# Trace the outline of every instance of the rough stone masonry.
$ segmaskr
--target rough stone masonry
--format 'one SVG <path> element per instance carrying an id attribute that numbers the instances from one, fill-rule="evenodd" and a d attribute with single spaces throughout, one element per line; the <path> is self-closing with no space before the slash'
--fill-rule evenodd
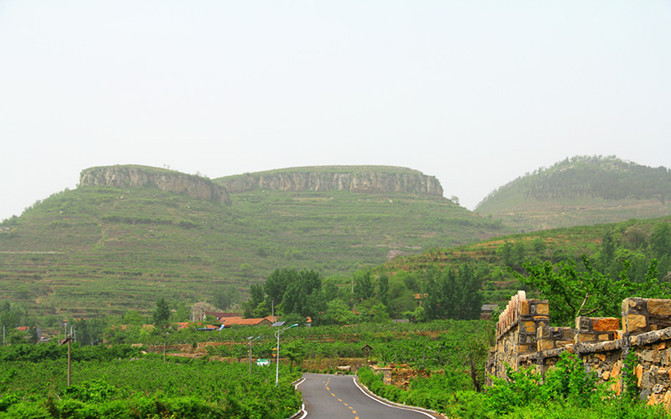
<path id="1" fill-rule="evenodd" d="M 575 322 L 575 328 L 550 326 L 550 308 L 547 300 L 527 299 L 524 291 L 519 291 L 510 301 L 500 316 L 497 325 L 496 345 L 491 348 L 486 368 L 487 376 L 506 377 L 506 364 L 516 370 L 522 367 L 534 367 L 544 373 L 555 365 L 561 353 L 567 351 L 578 354 L 588 372 L 592 371 L 603 380 L 609 382 L 618 395 L 623 391 L 623 379 L 624 359 L 632 351 L 638 362 L 634 371 L 642 399 L 647 399 L 649 404 L 663 403 L 667 410 L 671 410 L 671 300 L 635 298 L 627 298 L 622 303 L 622 318 L 578 317 Z"/>

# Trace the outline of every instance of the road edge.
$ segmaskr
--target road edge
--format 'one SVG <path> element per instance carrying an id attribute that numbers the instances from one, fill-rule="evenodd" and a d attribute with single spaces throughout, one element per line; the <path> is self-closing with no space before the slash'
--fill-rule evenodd
<path id="1" fill-rule="evenodd" d="M 307 411 L 305 411 L 305 406 L 304 401 L 301 405 L 301 409 L 287 419 L 292 419 L 303 418 L 307 415 Z M 291 384 L 293 385 L 295 390 L 297 390 L 299 385 L 302 384 L 305 379 L 302 375 L 298 380 L 295 381 Z M 303 400 L 302 394 L 301 396 L 301 400 Z"/>
<path id="2" fill-rule="evenodd" d="M 358 379 L 358 375 L 354 375 L 354 380 L 358 387 L 368 395 L 380 401 L 396 407 L 409 409 L 411 410 L 415 410 L 431 415 L 436 418 L 443 419 L 449 418 L 445 415 L 435 411 L 421 407 L 407 405 L 399 403 L 394 402 L 380 396 L 374 393 L 364 384 Z"/>

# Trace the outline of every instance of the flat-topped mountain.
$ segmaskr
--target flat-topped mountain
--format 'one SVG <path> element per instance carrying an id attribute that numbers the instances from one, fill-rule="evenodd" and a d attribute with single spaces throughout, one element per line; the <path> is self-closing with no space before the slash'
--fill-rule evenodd
<path id="1" fill-rule="evenodd" d="M 323 166 L 321 167 L 308 167 L 292 168 L 239 175 L 220 178 L 213 180 L 223 186 L 231 193 L 260 190 L 315 192 L 338 191 L 345 191 L 363 193 L 402 193 L 422 195 L 443 196 L 443 191 L 439 181 L 435 177 L 425 175 L 419 171 L 405 168 L 388 166 Z"/>
<path id="2" fill-rule="evenodd" d="M 231 202 L 225 189 L 206 178 L 182 173 L 165 169 L 135 165 L 116 165 L 114 166 L 96 167 L 83 170 L 80 175 L 79 187 L 94 186 L 120 188 L 153 186 L 162 191 L 171 192 L 185 195 L 195 198 L 204 199 L 217 202 Z"/>
<path id="3" fill-rule="evenodd" d="M 518 178 L 494 191 L 477 206 L 476 212 L 502 220 L 507 225 L 525 231 L 623 221 L 634 218 L 641 219 L 659 217 L 671 214 L 671 171 L 664 167 L 654 168 L 622 160 L 615 157 L 580 156 L 567 159 L 552 166 Z"/>
<path id="4" fill-rule="evenodd" d="M 79 188 L 59 192 L 33 205 L 20 216 L 0 223 L 0 296 L 21 303 L 28 311 L 45 315 L 87 317 L 135 310 L 150 313 L 158 296 L 189 305 L 198 301 L 211 301 L 215 292 L 231 285 L 246 294 L 251 283 L 262 282 L 275 268 L 315 269 L 326 275 L 351 275 L 355 270 L 374 266 L 396 256 L 421 253 L 427 249 L 449 247 L 514 232 L 499 222 L 473 213 L 440 195 L 440 183 L 434 178 L 409 169 L 369 166 L 291 169 L 210 180 L 163 169 L 135 166 L 110 166 L 83 170 Z M 236 178 L 246 187 L 234 187 Z"/>

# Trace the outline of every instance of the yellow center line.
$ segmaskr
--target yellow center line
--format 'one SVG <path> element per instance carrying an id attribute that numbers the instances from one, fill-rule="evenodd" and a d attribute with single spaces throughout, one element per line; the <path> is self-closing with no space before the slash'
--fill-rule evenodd
<path id="1" fill-rule="evenodd" d="M 352 413 L 356 415 L 357 413 L 357 411 L 346 403 L 340 398 L 337 398 L 336 394 L 332 392 L 329 386 L 330 382 L 330 377 L 325 384 L 325 388 L 330 392 L 331 396 L 336 397 L 339 402 L 343 403 L 344 406 L 349 408 L 352 412 Z M 355 417 L 354 419 L 360 419 L 358 418 L 360 417 L 356 416 Z"/>

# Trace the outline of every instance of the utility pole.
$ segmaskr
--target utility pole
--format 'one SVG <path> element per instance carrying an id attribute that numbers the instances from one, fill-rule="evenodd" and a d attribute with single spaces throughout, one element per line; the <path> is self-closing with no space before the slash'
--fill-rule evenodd
<path id="1" fill-rule="evenodd" d="M 67 343 L 68 347 L 67 368 L 67 386 L 68 388 L 71 384 L 71 348 L 72 336 L 67 336 L 66 334 L 66 337 L 60 342 L 60 346 Z"/>
<path id="2" fill-rule="evenodd" d="M 252 368 L 252 342 L 260 338 L 260 336 L 255 337 L 251 336 L 246 339 L 248 339 L 249 351 L 248 360 L 249 358 L 249 373 L 251 376 Z"/>
<path id="3" fill-rule="evenodd" d="M 71 342 L 72 340 L 71 335 L 67 340 L 68 345 L 67 376 L 67 387 L 70 387 L 71 383 Z"/>
<path id="4" fill-rule="evenodd" d="M 280 340 L 280 335 L 282 332 L 294 327 L 298 326 L 297 322 L 296 324 L 286 327 L 282 329 L 278 329 L 275 333 L 276 339 L 277 337 L 276 358 L 276 381 L 275 386 L 277 387 L 278 386 L 279 378 L 279 374 Z"/>

